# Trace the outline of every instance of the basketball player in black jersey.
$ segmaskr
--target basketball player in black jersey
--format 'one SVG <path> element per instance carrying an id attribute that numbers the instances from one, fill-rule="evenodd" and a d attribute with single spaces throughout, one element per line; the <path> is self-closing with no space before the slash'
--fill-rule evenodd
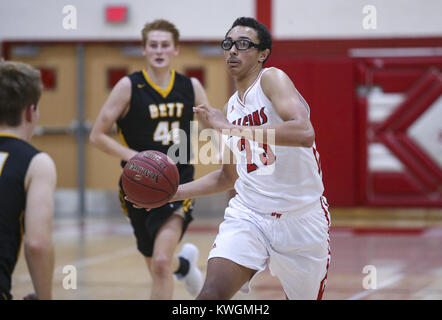
<path id="1" fill-rule="evenodd" d="M 206 95 L 200 82 L 195 78 L 189 78 L 171 69 L 171 62 L 178 53 L 179 32 L 172 23 L 165 20 L 157 20 L 145 25 L 142 31 L 142 44 L 143 54 L 146 58 L 147 68 L 122 78 L 114 87 L 99 113 L 90 135 L 90 142 L 101 150 L 122 160 L 122 166 L 139 151 L 148 150 L 157 150 L 167 154 L 168 148 L 173 145 L 184 144 L 190 150 L 190 123 L 193 119 L 193 107 L 208 102 Z M 134 207 L 127 201 L 121 187 L 120 178 L 120 199 L 123 210 L 128 216 L 133 227 L 138 249 L 144 256 L 153 281 L 151 293 L 151 299 L 171 299 L 173 295 L 173 274 L 178 279 L 185 281 L 186 288 L 194 297 L 198 294 L 202 286 L 203 279 L 200 271 L 197 267 L 198 249 L 192 243 L 184 244 L 178 256 L 173 255 L 191 219 L 192 199 L 171 203 L 147 212 L 143 209 Z M 194 167 L 186 162 L 177 164 L 180 175 L 180 183 L 185 183 L 193 180 Z M 116 122 L 122 143 L 116 141 L 107 134 Z M 187 135 L 180 136 L 177 129 L 183 130 Z M 187 161 L 191 153 L 188 152 Z"/>
<path id="2" fill-rule="evenodd" d="M 53 199 L 56 181 L 56 171 L 54 163 L 47 154 L 39 151 L 28 143 L 31 137 L 39 116 L 38 102 L 41 94 L 42 88 L 39 71 L 23 63 L 11 62 L 0 62 L 0 300 L 7 299 L 12 299 L 11 290 L 11 277 L 19 255 L 22 239 L 24 239 L 24 253 L 34 288 L 35 293 L 29 295 L 24 299 L 51 299 L 54 262 L 54 253 L 52 240 Z"/>

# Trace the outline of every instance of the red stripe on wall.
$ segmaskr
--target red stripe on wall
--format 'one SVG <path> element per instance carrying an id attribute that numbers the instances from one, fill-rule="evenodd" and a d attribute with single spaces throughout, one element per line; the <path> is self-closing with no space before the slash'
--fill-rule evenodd
<path id="1" fill-rule="evenodd" d="M 255 0 L 255 3 L 256 19 L 265 25 L 266 25 L 270 32 L 271 34 L 272 32 L 272 0 Z"/>

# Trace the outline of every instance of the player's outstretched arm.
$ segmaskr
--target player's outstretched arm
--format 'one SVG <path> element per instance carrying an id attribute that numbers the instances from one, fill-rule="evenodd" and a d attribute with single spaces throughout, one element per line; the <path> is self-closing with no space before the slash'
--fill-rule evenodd
<path id="1" fill-rule="evenodd" d="M 222 166 L 222 168 L 209 173 L 191 182 L 185 184 L 179 185 L 177 192 L 170 202 L 192 198 L 196 198 L 226 191 L 232 189 L 237 178 L 236 168 L 234 164 L 227 164 Z"/>
<path id="2" fill-rule="evenodd" d="M 112 90 L 108 98 L 104 104 L 94 124 L 89 138 L 91 143 L 96 147 L 102 151 L 126 161 L 133 157 L 137 152 L 126 147 L 121 144 L 108 135 L 108 133 L 112 128 L 112 127 L 120 116 L 124 116 L 128 111 L 131 94 L 131 83 L 129 77 L 123 77 L 115 86 Z"/>
<path id="3" fill-rule="evenodd" d="M 52 287 L 54 263 L 54 252 L 52 240 L 52 227 L 54 204 L 54 195 L 56 183 L 56 170 L 55 165 L 50 156 L 44 153 L 38 153 L 32 160 L 27 171 L 25 183 L 26 195 L 25 218 L 24 217 L 25 230 L 24 241 L 25 257 L 32 280 L 35 292 L 38 299 L 52 299 Z"/>
<path id="4" fill-rule="evenodd" d="M 236 169 L 236 164 L 229 161 L 235 158 L 231 150 L 225 145 L 223 154 L 226 161 L 224 161 L 220 169 L 211 172 L 191 182 L 179 185 L 177 192 L 170 202 L 205 196 L 233 189 L 235 182 L 238 179 L 238 175 Z"/>

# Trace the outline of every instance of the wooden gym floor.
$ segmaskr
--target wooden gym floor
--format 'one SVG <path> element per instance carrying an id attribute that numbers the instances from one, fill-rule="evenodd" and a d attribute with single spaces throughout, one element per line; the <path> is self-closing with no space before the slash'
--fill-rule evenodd
<path id="1" fill-rule="evenodd" d="M 442 299 L 442 210 L 438 209 L 369 210 L 365 209 L 335 209 L 331 211 L 332 217 L 332 228 L 330 232 L 332 257 L 324 299 L 328 300 L 367 299 L 385 300 L 432 299 Z M 150 294 L 150 279 L 143 259 L 137 251 L 129 222 L 122 216 L 105 219 L 87 219 L 82 223 L 76 220 L 59 219 L 54 222 L 54 240 L 56 255 L 56 266 L 54 278 L 54 299 L 95 300 L 109 299 L 128 300 L 148 299 Z M 181 243 L 192 242 L 200 248 L 199 266 L 205 276 L 206 260 L 221 219 L 206 219 L 198 218 L 191 225 Z M 267 271 L 260 274 L 252 285 L 252 292 L 247 295 L 239 293 L 233 299 L 257 299 L 261 300 L 284 299 L 284 294 L 277 279 Z M 13 286 L 12 293 L 15 299 L 20 299 L 33 290 L 22 251 L 13 276 Z M 363 289 L 364 277 L 370 274 L 363 272 L 365 266 L 375 266 L 376 288 Z M 77 289 L 65 289 L 62 282 L 65 277 L 73 274 L 68 269 L 62 270 L 69 265 L 76 266 Z M 185 290 L 183 283 L 175 281 L 174 299 L 186 300 L 192 298 Z"/>

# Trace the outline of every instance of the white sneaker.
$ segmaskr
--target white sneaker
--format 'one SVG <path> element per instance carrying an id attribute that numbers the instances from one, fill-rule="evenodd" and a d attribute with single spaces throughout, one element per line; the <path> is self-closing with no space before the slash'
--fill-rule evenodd
<path id="1" fill-rule="evenodd" d="M 194 245 L 190 243 L 185 243 L 182 247 L 181 251 L 178 253 L 178 257 L 186 258 L 189 262 L 189 269 L 188 273 L 184 276 L 179 275 L 175 275 L 178 280 L 184 280 L 185 286 L 187 290 L 192 296 L 196 297 L 200 292 L 202 288 L 203 284 L 203 279 L 201 271 L 198 269 L 197 264 L 198 260 L 199 252 L 198 248 Z"/>

